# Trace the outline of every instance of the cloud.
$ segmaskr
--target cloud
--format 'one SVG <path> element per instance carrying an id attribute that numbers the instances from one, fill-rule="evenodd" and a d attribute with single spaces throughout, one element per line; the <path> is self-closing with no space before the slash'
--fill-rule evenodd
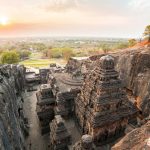
<path id="1" fill-rule="evenodd" d="M 47 11 L 62 12 L 63 10 L 63 12 L 72 10 L 72 9 L 76 8 L 78 4 L 78 0 L 50 0 L 43 8 Z"/>
<path id="2" fill-rule="evenodd" d="M 150 0 L 131 0 L 133 1 L 129 2 L 129 6 L 131 6 L 133 8 L 138 10 L 139 12 L 139 10 L 142 11 L 146 9 L 147 10 L 149 10 L 150 6 Z"/>

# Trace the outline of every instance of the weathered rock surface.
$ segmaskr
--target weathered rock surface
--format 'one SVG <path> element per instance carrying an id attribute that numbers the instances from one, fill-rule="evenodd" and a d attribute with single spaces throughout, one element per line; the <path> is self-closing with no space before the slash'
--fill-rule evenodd
<path id="1" fill-rule="evenodd" d="M 77 70 L 81 70 L 82 71 L 83 69 L 83 73 L 84 72 L 83 68 L 90 68 L 91 63 L 91 59 L 90 61 L 89 57 L 73 57 L 71 58 L 70 58 L 66 66 L 66 71 L 70 73 L 72 73 L 76 71 Z"/>
<path id="2" fill-rule="evenodd" d="M 150 49 L 147 48 L 143 49 L 131 50 L 115 54 L 116 56 L 116 61 L 117 63 L 116 68 L 119 73 L 119 75 L 124 84 L 124 86 L 132 92 L 133 96 L 135 96 L 136 100 L 136 102 L 135 102 L 140 110 L 141 110 L 144 116 L 148 116 L 150 113 L 150 71 Z"/>
<path id="3" fill-rule="evenodd" d="M 93 145 L 93 141 L 92 136 L 85 134 L 87 135 L 83 135 L 80 141 L 75 144 L 72 149 L 75 150 L 95 150 L 96 148 L 94 144 Z"/>
<path id="4" fill-rule="evenodd" d="M 137 128 L 132 131 L 125 136 L 121 141 L 112 147 L 112 150 L 145 150 L 143 149 L 148 150 L 150 149 L 150 121 L 148 122 L 140 128 Z"/>
<path id="5" fill-rule="evenodd" d="M 6 65 L 4 66 L 0 66 L 0 149 L 3 150 L 20 150 L 24 149 L 24 140 L 23 131 L 25 131 L 24 121 L 23 120 L 24 118 L 21 105 L 23 100 L 22 100 L 21 96 L 21 92 L 24 88 L 24 67 L 22 66 L 16 66 Z"/>

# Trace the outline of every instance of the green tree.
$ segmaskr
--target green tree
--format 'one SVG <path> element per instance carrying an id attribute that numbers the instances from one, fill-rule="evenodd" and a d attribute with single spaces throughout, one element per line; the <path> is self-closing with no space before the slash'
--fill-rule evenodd
<path id="1" fill-rule="evenodd" d="M 137 42 L 135 39 L 129 39 L 129 41 L 128 42 L 130 47 L 134 46 Z"/>
<path id="2" fill-rule="evenodd" d="M 19 54 L 15 51 L 6 51 L 4 52 L 3 52 L 1 56 L 1 60 L 2 64 L 15 64 L 19 62 L 20 61 L 19 56 Z"/>
<path id="3" fill-rule="evenodd" d="M 105 44 L 103 44 L 100 46 L 104 53 L 108 53 L 111 49 L 109 45 Z"/>
<path id="4" fill-rule="evenodd" d="M 2 51 L 4 50 L 0 49 L 0 55 L 4 52 Z"/>
<path id="5" fill-rule="evenodd" d="M 46 49 L 42 51 L 42 53 L 44 57 L 48 57 L 49 53 L 49 51 L 50 50 Z"/>
<path id="6" fill-rule="evenodd" d="M 74 56 L 74 52 L 73 52 L 72 48 L 66 47 L 62 48 L 55 48 L 49 49 L 48 54 L 49 58 L 61 58 L 62 57 L 67 60 L 71 57 Z"/>
<path id="7" fill-rule="evenodd" d="M 74 54 L 72 48 L 66 47 L 61 49 L 62 51 L 62 56 L 65 60 L 69 60 L 69 58 L 74 56 Z"/>
<path id="8" fill-rule="evenodd" d="M 50 57 L 50 54 L 52 53 L 50 53 L 52 49 L 52 46 L 50 46 L 46 48 L 42 51 L 43 55 L 43 56 L 48 57 Z"/>
<path id="9" fill-rule="evenodd" d="M 31 54 L 31 52 L 27 50 L 22 50 L 18 51 L 19 56 L 20 54 L 20 59 L 24 59 L 29 57 Z"/>
<path id="10" fill-rule="evenodd" d="M 33 48 L 37 50 L 38 51 L 43 52 L 46 48 L 47 50 L 47 46 L 43 43 L 35 43 L 33 46 Z"/>
<path id="11" fill-rule="evenodd" d="M 147 25 L 143 34 L 144 36 L 144 37 L 148 38 L 148 41 L 150 41 L 150 25 Z"/>
<path id="12" fill-rule="evenodd" d="M 62 57 L 62 52 L 60 48 L 53 48 L 49 50 L 48 54 L 49 58 L 58 58 Z"/>

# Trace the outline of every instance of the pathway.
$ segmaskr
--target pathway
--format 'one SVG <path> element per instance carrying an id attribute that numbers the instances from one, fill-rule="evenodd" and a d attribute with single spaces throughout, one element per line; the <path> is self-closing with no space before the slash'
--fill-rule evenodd
<path id="1" fill-rule="evenodd" d="M 25 115 L 28 119 L 29 125 L 30 126 L 29 131 L 29 136 L 26 142 L 27 142 L 27 150 L 48 150 L 49 139 L 49 135 L 46 135 L 42 136 L 40 132 L 39 120 L 38 119 L 36 112 L 36 100 L 37 102 L 36 95 L 36 91 L 32 91 L 34 92 L 26 92 L 24 95 L 24 111 Z"/>

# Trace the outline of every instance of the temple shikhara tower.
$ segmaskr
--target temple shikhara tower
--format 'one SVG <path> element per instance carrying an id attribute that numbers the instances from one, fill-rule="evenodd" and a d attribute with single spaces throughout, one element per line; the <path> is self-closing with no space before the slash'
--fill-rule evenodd
<path id="1" fill-rule="evenodd" d="M 77 123 L 79 124 L 82 134 L 88 134 L 92 136 L 95 144 L 98 146 L 98 145 L 102 145 L 110 142 L 116 138 L 120 137 L 124 132 L 126 126 L 128 122 L 128 120 L 136 115 L 137 111 L 135 107 L 130 103 L 125 93 L 117 72 L 114 68 L 114 60 L 112 56 L 107 55 L 100 58 L 99 65 L 89 74 L 86 77 L 82 87 L 81 92 L 77 97 L 75 101 L 75 114 L 77 119 Z"/>
<path id="2" fill-rule="evenodd" d="M 71 143 L 71 138 L 70 134 L 69 134 L 67 129 L 64 124 L 62 117 L 60 115 L 56 115 L 53 121 L 51 122 L 50 127 L 51 130 L 50 135 L 50 149 L 53 150 L 68 150 L 68 145 L 72 144 Z"/>

